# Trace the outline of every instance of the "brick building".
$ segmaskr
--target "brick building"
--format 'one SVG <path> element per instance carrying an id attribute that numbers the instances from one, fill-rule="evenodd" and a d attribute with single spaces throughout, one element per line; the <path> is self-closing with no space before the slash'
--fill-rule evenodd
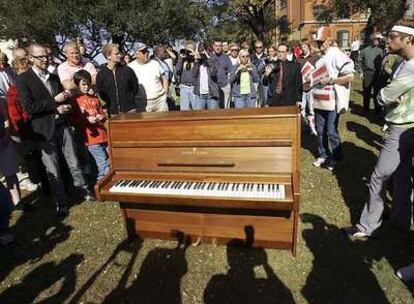
<path id="1" fill-rule="evenodd" d="M 304 38 L 308 38 L 315 39 L 317 31 L 323 24 L 319 21 L 315 17 L 326 9 L 329 0 L 275 0 L 275 11 L 278 18 L 285 16 L 289 22 L 292 31 L 289 37 L 289 40 L 299 41 Z M 349 49 L 354 38 L 360 38 L 368 20 L 369 13 L 359 13 L 345 19 L 335 18 L 335 21 L 329 24 L 330 36 L 338 41 L 339 46 L 344 49 Z M 280 36 L 277 32 L 275 35 L 276 40 L 279 40 Z"/>

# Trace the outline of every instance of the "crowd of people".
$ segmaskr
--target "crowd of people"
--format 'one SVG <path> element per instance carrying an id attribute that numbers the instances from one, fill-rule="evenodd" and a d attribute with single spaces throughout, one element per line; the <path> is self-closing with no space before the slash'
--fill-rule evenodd
<path id="1" fill-rule="evenodd" d="M 9 214 L 14 207 L 28 210 L 34 207 L 21 196 L 22 179 L 26 180 L 26 190 L 35 191 L 41 183 L 43 189 L 48 189 L 56 205 L 56 216 L 65 217 L 68 213 L 68 194 L 87 201 L 94 200 L 93 185 L 109 172 L 107 121 L 110 117 L 131 112 L 159 112 L 177 110 L 175 98 L 179 98 L 179 111 L 289 106 L 298 106 L 310 133 L 316 136 L 318 157 L 312 165 L 334 171 L 343 157 L 338 129 L 339 116 L 348 109 L 351 84 L 357 71 L 363 80 L 363 103 L 365 112 L 369 112 L 370 99 L 374 100 L 375 112 L 379 115 L 385 114 L 386 128 L 384 145 L 371 178 L 370 197 L 358 224 L 345 230 L 352 237 L 370 237 L 380 225 L 387 185 L 393 175 L 393 220 L 405 229 L 409 229 L 412 223 L 411 200 L 412 183 L 411 176 L 414 128 L 414 28 L 399 25 L 394 27 L 388 37 L 386 47 L 381 47 L 382 35 L 375 33 L 370 38 L 370 45 L 360 50 L 354 46 L 350 56 L 340 49 L 335 41 L 328 37 L 319 37 L 315 41 L 305 40 L 293 48 L 285 43 L 265 47 L 262 41 L 255 41 L 253 51 L 246 42 L 239 44 L 216 40 L 210 44 L 187 41 L 181 50 L 174 50 L 170 45 L 159 45 L 152 48 L 143 43 L 137 43 L 135 55 L 123 54 L 117 44 L 109 43 L 103 47 L 102 53 L 107 62 L 99 68 L 84 56 L 84 47 L 77 41 L 67 43 L 63 49 L 66 60 L 57 65 L 51 47 L 34 43 L 27 48 L 14 48 L 11 67 L 4 53 L 0 53 L 0 171 L 5 178 L 6 188 L 0 183 L 1 214 L 0 219 L 0 244 L 6 244 L 13 239 L 7 232 Z M 414 279 L 414 266 L 400 273 L 404 279 Z"/>

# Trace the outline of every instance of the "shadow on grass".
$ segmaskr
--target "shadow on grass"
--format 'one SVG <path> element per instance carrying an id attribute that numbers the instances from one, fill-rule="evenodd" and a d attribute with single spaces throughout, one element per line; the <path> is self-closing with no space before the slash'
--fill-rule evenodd
<path id="1" fill-rule="evenodd" d="M 242 303 L 247 304 L 294 303 L 293 297 L 290 291 L 287 287 L 276 275 L 268 263 L 267 254 L 263 248 L 251 248 L 250 244 L 252 243 L 253 236 L 246 235 L 246 241 L 243 241 L 235 239 L 229 242 L 227 246 L 227 256 L 228 264 L 230 268 L 226 274 L 219 274 L 212 277 L 205 290 L 203 298 L 205 304 L 218 304 L 222 303 L 231 304 L 237 304 Z M 265 278 L 258 278 L 255 269 L 261 270 Z"/>
<path id="2" fill-rule="evenodd" d="M 134 251 L 127 268 L 117 286 L 105 299 L 102 303 L 168 303 L 182 303 L 180 286 L 182 277 L 187 273 L 187 262 L 185 256 L 186 251 L 189 245 L 189 241 L 182 234 L 177 235 L 178 242 L 177 247 L 172 249 L 166 248 L 156 248 L 149 252 L 142 264 L 137 278 L 131 285 L 127 287 L 127 281 L 130 276 L 131 270 L 138 252 L 137 250 Z"/>
<path id="3" fill-rule="evenodd" d="M 53 211 L 52 202 L 43 196 L 36 197 L 37 193 L 30 195 L 30 199 L 36 199 L 37 211 L 23 213 L 11 229 L 15 236 L 16 240 L 16 244 L 6 247 L 0 247 L 0 283 L 4 280 L 17 268 L 24 264 L 28 263 L 32 264 L 37 263 L 47 254 L 53 250 L 58 244 L 68 239 L 72 228 L 57 219 Z M 6 299 L 14 303 L 31 303 L 34 298 L 43 290 L 63 278 L 66 286 L 61 289 L 52 299 L 62 299 L 71 293 L 74 288 L 73 279 L 76 281 L 76 276 L 69 274 L 80 261 L 82 257 L 78 255 L 72 255 L 65 260 L 59 263 L 47 263 L 39 266 L 23 278 L 22 282 L 7 289 L 0 296 L 0 303 L 6 303 Z M 66 277 L 67 273 L 73 277 Z M 19 301 L 12 299 L 26 299 Z M 23 271 L 22 267 L 19 271 Z"/>
<path id="4" fill-rule="evenodd" d="M 306 283 L 302 290 L 302 293 L 309 303 L 389 303 L 384 293 L 375 276 L 371 271 L 372 263 L 373 259 L 378 259 L 379 257 L 365 255 L 365 249 L 371 245 L 367 242 L 351 242 L 336 226 L 326 223 L 324 219 L 316 215 L 310 214 L 303 214 L 301 217 L 303 223 L 308 223 L 312 224 L 312 228 L 303 230 L 302 234 L 307 246 L 314 255 L 313 268 L 307 278 Z"/>
<path id="5" fill-rule="evenodd" d="M 0 296 L 0 303 L 33 303 L 38 296 L 42 303 L 62 303 L 75 291 L 77 275 L 76 274 L 77 265 L 81 263 L 83 259 L 83 255 L 73 254 L 62 261 L 57 263 L 51 262 L 44 263 L 34 269 L 21 280 L 21 282 L 5 290 Z M 62 281 L 60 286 L 58 287 L 58 291 L 54 291 L 52 296 L 45 298 L 41 296 L 42 291 L 47 290 L 60 281 Z"/>
<path id="6" fill-rule="evenodd" d="M 384 114 L 377 114 L 372 110 L 368 113 L 364 113 L 363 107 L 361 103 L 353 100 L 350 100 L 350 112 L 353 114 L 363 117 L 367 118 L 371 124 L 375 124 L 380 126 L 384 125 Z"/>
<path id="7" fill-rule="evenodd" d="M 389 227 L 381 227 L 381 238 L 362 241 L 358 240 L 352 241 L 337 227 L 326 222 L 319 216 L 312 214 L 302 214 L 301 218 L 303 223 L 310 223 L 312 228 L 303 230 L 302 235 L 307 246 L 313 254 L 314 258 L 312 270 L 308 276 L 302 293 L 309 303 L 390 303 L 372 270 L 374 267 L 373 263 L 385 258 L 394 270 L 411 262 L 412 256 L 409 244 L 412 237 L 408 234 L 403 234 Z M 414 286 L 408 286 L 409 291 L 414 295 Z M 403 299 L 408 303 L 410 299 Z M 396 283 L 399 278 L 395 277 Z"/>
<path id="8" fill-rule="evenodd" d="M 44 198 L 38 204 L 39 208 L 33 212 L 27 212 L 23 213 L 11 230 L 15 234 L 16 242 L 13 246 L 0 248 L 0 281 L 3 281 L 14 268 L 28 262 L 35 263 L 41 260 L 45 255 L 51 251 L 60 243 L 68 239 L 71 231 L 72 227 L 65 224 L 57 219 L 53 211 L 53 207 L 40 205 L 51 205 L 51 202 Z"/>
<path id="9" fill-rule="evenodd" d="M 351 223 L 355 223 L 358 221 L 364 205 L 368 198 L 369 191 L 368 186 L 371 174 L 377 161 L 377 156 L 372 152 L 364 148 L 359 147 L 350 142 L 344 142 L 342 145 L 342 150 L 345 157 L 344 159 L 336 169 L 334 173 L 341 191 L 345 203 L 349 209 L 351 218 Z"/>
<path id="10" fill-rule="evenodd" d="M 347 123 L 346 121 L 346 129 L 351 132 L 355 133 L 356 137 L 363 141 L 368 145 L 380 150 L 382 146 L 382 137 L 379 135 L 371 131 L 368 127 L 352 121 L 348 121 Z"/>

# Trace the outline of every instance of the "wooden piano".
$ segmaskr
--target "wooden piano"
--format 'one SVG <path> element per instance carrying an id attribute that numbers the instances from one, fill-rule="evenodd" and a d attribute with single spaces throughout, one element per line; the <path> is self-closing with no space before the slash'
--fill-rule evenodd
<path id="1" fill-rule="evenodd" d="M 208 242 L 225 244 L 232 239 L 246 240 L 246 230 L 252 233 L 251 245 L 275 248 L 290 249 L 295 256 L 300 192 L 300 114 L 294 106 L 256 109 L 235 109 L 212 111 L 149 113 L 133 113 L 122 115 L 110 120 L 109 125 L 111 171 L 95 187 L 97 198 L 102 201 L 119 201 L 125 219 L 128 235 L 152 238 L 173 239 L 178 232 L 184 234 L 193 242 Z"/>

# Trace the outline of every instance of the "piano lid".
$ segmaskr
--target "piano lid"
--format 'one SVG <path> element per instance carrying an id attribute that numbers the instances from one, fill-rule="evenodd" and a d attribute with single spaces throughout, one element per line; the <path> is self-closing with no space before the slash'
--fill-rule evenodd
<path id="1" fill-rule="evenodd" d="M 292 106 L 285 106 L 283 107 L 253 108 L 233 109 L 204 110 L 200 111 L 181 111 L 142 113 L 126 113 L 110 119 L 111 123 L 124 123 L 130 121 L 142 120 L 153 121 L 202 120 L 208 120 L 239 119 L 258 119 L 280 117 L 292 117 L 299 114 L 299 108 Z"/>

